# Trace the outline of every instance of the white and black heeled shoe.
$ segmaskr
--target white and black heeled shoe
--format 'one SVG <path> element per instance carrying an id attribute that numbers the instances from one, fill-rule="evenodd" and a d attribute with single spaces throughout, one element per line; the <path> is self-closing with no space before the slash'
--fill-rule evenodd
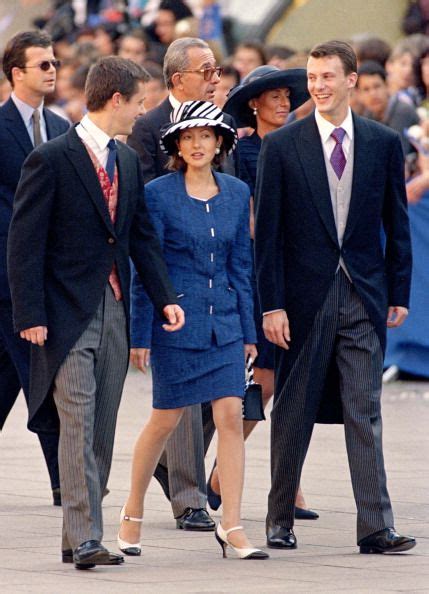
<path id="1" fill-rule="evenodd" d="M 117 541 L 119 550 L 125 554 L 131 556 L 141 556 L 141 542 L 135 543 L 129 543 L 121 539 L 118 531 Z M 144 518 L 139 518 L 128 516 L 125 512 L 125 504 L 120 513 L 120 524 L 124 521 L 130 521 L 142 523 Z"/>
<path id="2" fill-rule="evenodd" d="M 224 531 L 220 523 L 217 526 L 215 533 L 216 540 L 217 540 L 221 547 L 223 552 L 223 558 L 227 558 L 226 550 L 229 544 L 235 552 L 240 559 L 258 559 L 260 560 L 269 558 L 269 555 L 265 552 L 259 549 L 253 548 L 238 548 L 233 546 L 228 540 L 228 535 L 234 531 L 242 530 L 244 528 L 241 526 L 237 526 Z"/>

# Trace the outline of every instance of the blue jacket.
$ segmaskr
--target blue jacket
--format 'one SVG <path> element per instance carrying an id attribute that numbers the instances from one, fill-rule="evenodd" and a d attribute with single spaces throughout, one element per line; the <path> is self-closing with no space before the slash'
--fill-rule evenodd
<path id="1" fill-rule="evenodd" d="M 131 298 L 131 346 L 150 348 L 153 343 L 178 348 L 201 349 L 210 348 L 213 333 L 219 346 L 243 339 L 243 343 L 256 343 L 256 335 L 253 318 L 253 302 L 250 281 L 252 270 L 251 248 L 249 232 L 249 190 L 243 182 L 227 174 L 214 173 L 220 192 L 207 202 L 197 200 L 187 195 L 183 172 L 177 172 L 153 180 L 146 187 L 146 200 L 153 224 L 161 242 L 170 277 L 177 293 L 178 302 L 185 311 L 186 321 L 184 328 L 176 333 L 168 333 L 162 329 L 162 320 L 154 313 L 137 274 L 133 275 Z"/>

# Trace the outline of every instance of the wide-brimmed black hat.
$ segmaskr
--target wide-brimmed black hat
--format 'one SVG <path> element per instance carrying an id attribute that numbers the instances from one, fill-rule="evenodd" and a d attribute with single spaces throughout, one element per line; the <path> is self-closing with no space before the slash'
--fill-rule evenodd
<path id="1" fill-rule="evenodd" d="M 235 122 L 238 127 L 256 127 L 256 119 L 251 108 L 249 107 L 248 102 L 252 99 L 257 97 L 267 90 L 288 88 L 290 92 L 290 111 L 294 110 L 307 101 L 310 97 L 307 88 L 307 79 L 306 70 L 302 68 L 283 70 L 271 65 L 265 65 L 256 68 L 245 77 L 240 84 L 232 89 L 224 106 L 223 110 L 234 118 Z"/>
<path id="2" fill-rule="evenodd" d="M 213 127 L 223 139 L 223 146 L 227 154 L 231 152 L 235 147 L 238 139 L 236 131 L 234 128 L 224 122 L 224 114 L 217 106 L 208 101 L 186 101 L 172 111 L 171 118 L 171 123 L 163 127 L 161 131 L 160 145 L 162 150 L 170 155 L 176 153 L 178 149 L 176 144 L 180 131 L 188 128 L 201 127 Z"/>

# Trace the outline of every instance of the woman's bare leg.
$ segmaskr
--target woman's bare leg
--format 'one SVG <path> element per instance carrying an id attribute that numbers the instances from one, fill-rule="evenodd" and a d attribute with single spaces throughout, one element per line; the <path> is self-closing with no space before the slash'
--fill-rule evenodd
<path id="1" fill-rule="evenodd" d="M 126 514 L 138 518 L 143 516 L 144 498 L 157 463 L 165 447 L 167 441 L 179 422 L 183 412 L 183 408 L 166 410 L 152 409 L 151 415 L 141 432 L 135 444 L 132 463 L 131 480 L 131 489 L 125 505 Z M 134 522 L 122 522 L 120 530 L 120 537 L 130 543 L 137 543 L 140 539 L 141 524 Z"/>

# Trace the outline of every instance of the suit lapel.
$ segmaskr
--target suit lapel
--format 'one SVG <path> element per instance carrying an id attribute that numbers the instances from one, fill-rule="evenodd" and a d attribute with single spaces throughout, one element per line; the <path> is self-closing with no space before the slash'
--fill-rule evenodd
<path id="1" fill-rule="evenodd" d="M 21 116 L 12 99 L 9 99 L 3 107 L 3 111 L 6 122 L 5 124 L 11 134 L 23 150 L 26 156 L 33 150 L 34 146 Z"/>
<path id="2" fill-rule="evenodd" d="M 119 141 L 117 144 L 118 149 L 117 156 L 118 178 L 118 199 L 116 221 L 115 226 L 116 232 L 119 236 L 120 231 L 125 220 L 128 209 L 128 180 L 130 179 L 129 166 L 129 161 L 126 147 L 122 145 Z"/>
<path id="3" fill-rule="evenodd" d="M 306 178 L 311 191 L 311 198 L 333 242 L 338 246 L 338 240 L 330 193 L 322 144 L 315 119 L 314 114 L 307 117 L 306 124 L 302 127 L 300 136 L 295 139 L 295 144 L 302 166 Z"/>
<path id="4" fill-rule="evenodd" d="M 369 156 L 373 150 L 372 145 L 372 135 L 369 127 L 365 125 L 365 120 L 353 114 L 354 130 L 354 156 L 353 173 L 352 188 L 348 218 L 344 238 L 344 242 L 350 236 L 357 221 L 360 214 L 364 211 L 363 202 L 368 193 L 368 181 L 371 177 L 371 170 L 374 165 L 374 161 Z"/>
<path id="5" fill-rule="evenodd" d="M 47 136 L 48 140 L 50 140 L 57 137 L 61 134 L 61 130 L 58 125 L 58 121 L 48 109 L 43 109 L 43 113 L 46 125 Z"/>
<path id="6" fill-rule="evenodd" d="M 113 226 L 99 181 L 95 170 L 89 155 L 83 143 L 78 136 L 73 126 L 67 133 L 67 141 L 70 152 L 66 153 L 88 193 L 96 207 L 105 224 L 111 233 L 115 235 Z"/>

